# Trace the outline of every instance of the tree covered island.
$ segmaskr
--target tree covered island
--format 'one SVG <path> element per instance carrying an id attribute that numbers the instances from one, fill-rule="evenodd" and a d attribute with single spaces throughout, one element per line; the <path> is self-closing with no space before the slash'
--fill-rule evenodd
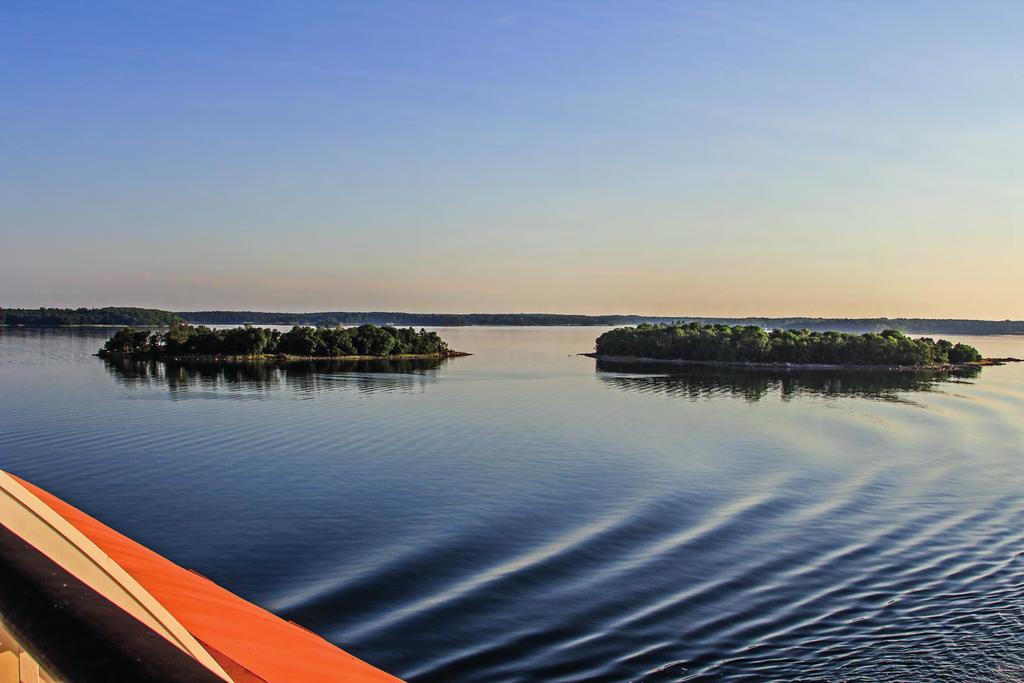
<path id="1" fill-rule="evenodd" d="M 712 364 L 791 365 L 850 367 L 909 367 L 922 368 L 981 363 L 983 358 L 976 348 L 965 344 L 927 338 L 911 338 L 896 330 L 885 330 L 880 333 L 855 334 L 831 331 L 823 332 L 803 330 L 766 330 L 756 325 L 738 326 L 692 323 L 648 324 L 614 329 L 597 337 L 594 356 L 606 359 L 650 359 Z"/>
<path id="2" fill-rule="evenodd" d="M 292 358 L 305 359 L 413 358 L 441 358 L 469 355 L 451 350 L 436 332 L 367 324 L 352 328 L 295 326 L 287 331 L 251 326 L 222 329 L 176 323 L 162 331 L 140 330 L 125 328 L 114 334 L 98 352 L 101 357 L 125 356 L 144 358 L 225 359 Z"/>

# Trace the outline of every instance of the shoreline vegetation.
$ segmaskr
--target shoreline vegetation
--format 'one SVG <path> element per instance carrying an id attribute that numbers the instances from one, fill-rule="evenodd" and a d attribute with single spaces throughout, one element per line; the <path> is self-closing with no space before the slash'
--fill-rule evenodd
<path id="1" fill-rule="evenodd" d="M 133 307 L 106 307 L 104 308 L 49 308 L 27 309 L 0 308 L 0 325 L 9 326 L 38 327 L 105 326 L 164 327 L 183 320 L 175 313 L 163 310 Z"/>
<path id="2" fill-rule="evenodd" d="M 101 357 L 178 361 L 221 362 L 342 360 L 349 361 L 392 359 L 416 360 L 461 357 L 472 354 L 452 350 L 436 332 L 386 326 L 364 325 L 355 328 L 295 326 L 287 332 L 249 325 L 227 329 L 218 329 L 175 322 L 163 331 L 142 330 L 125 328 L 115 333 L 96 354 Z"/>
<path id="3" fill-rule="evenodd" d="M 960 370 L 1004 365 L 1008 363 L 1023 362 L 1017 358 L 983 358 L 978 361 L 929 365 L 903 365 L 881 364 L 874 365 L 856 364 L 827 364 L 805 363 L 692 360 L 610 355 L 604 355 L 593 352 L 587 352 L 579 355 L 610 363 L 629 364 L 657 364 L 687 366 L 742 368 L 765 370 L 852 370 L 922 372 Z"/>
<path id="4" fill-rule="evenodd" d="M 820 332 L 805 330 L 766 330 L 757 326 L 704 325 L 694 322 L 617 328 L 598 336 L 594 353 L 580 354 L 603 361 L 781 369 L 948 370 L 996 365 L 1019 361 L 1013 358 L 984 358 L 973 346 L 928 338 L 911 338 L 896 330 L 885 330 L 880 333 L 852 334 L 834 331 Z"/>
<path id="5" fill-rule="evenodd" d="M 1024 334 L 1024 321 L 955 319 L 901 318 L 718 317 L 616 315 L 589 315 L 526 313 L 481 313 L 459 314 L 391 312 L 311 312 L 303 313 L 239 311 L 206 311 L 178 312 L 132 307 L 109 307 L 105 308 L 48 308 L 30 309 L 0 308 L 0 325 L 20 327 L 103 326 L 166 327 L 174 323 L 187 323 L 195 325 L 255 325 L 354 326 L 368 324 L 388 326 L 435 327 L 487 325 L 514 326 L 612 326 L 690 322 L 736 326 L 756 326 L 768 329 L 799 329 L 855 333 L 880 332 L 890 329 L 912 334 L 949 334 L 972 335 Z"/>

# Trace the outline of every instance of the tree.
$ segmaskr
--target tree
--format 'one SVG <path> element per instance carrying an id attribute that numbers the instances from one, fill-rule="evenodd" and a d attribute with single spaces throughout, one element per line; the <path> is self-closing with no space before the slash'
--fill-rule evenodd
<path id="1" fill-rule="evenodd" d="M 353 341 L 356 348 L 361 355 L 383 356 L 388 355 L 395 346 L 396 340 L 393 334 L 394 328 L 369 325 L 362 325 L 355 329 Z"/>
<path id="2" fill-rule="evenodd" d="M 142 354 L 152 350 L 153 342 L 149 331 L 124 328 L 113 335 L 104 345 L 103 350 L 109 353 Z"/>
<path id="3" fill-rule="evenodd" d="M 981 360 L 982 356 L 974 347 L 961 343 L 956 343 L 949 352 L 949 362 L 954 363 L 964 363 Z"/>
<path id="4" fill-rule="evenodd" d="M 305 326 L 294 326 L 291 330 L 281 335 L 278 345 L 277 350 L 282 353 L 301 356 L 312 356 L 323 355 L 323 344 L 316 332 L 316 328 Z"/>

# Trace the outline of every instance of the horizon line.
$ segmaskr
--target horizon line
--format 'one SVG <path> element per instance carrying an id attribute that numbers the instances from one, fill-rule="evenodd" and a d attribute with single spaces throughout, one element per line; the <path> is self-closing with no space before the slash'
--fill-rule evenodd
<path id="1" fill-rule="evenodd" d="M 998 322 L 1024 322 L 1013 318 L 976 318 L 956 316 L 942 317 L 915 316 L 861 315 L 856 316 L 828 315 L 761 314 L 755 315 L 689 315 L 634 313 L 580 313 L 525 311 L 481 311 L 459 312 L 368 309 L 364 310 L 326 309 L 297 311 L 275 310 L 262 310 L 250 308 L 199 308 L 195 309 L 165 308 L 131 305 L 106 305 L 102 306 L 38 306 L 32 307 L 0 306 L 0 310 L 37 310 L 41 309 L 64 310 L 138 309 L 162 311 L 176 314 L 205 313 L 245 313 L 281 315 L 359 314 L 428 315 L 449 316 L 501 315 L 568 316 L 592 318 L 653 318 L 678 320 L 691 319 L 787 319 L 830 320 L 948 320 Z"/>

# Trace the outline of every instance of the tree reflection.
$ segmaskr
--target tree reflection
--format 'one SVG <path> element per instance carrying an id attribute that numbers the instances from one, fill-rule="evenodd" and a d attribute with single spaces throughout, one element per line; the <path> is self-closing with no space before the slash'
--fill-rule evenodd
<path id="1" fill-rule="evenodd" d="M 663 394 L 693 400 L 722 396 L 730 396 L 754 402 L 776 394 L 785 400 L 802 395 L 838 397 L 857 397 L 898 401 L 902 393 L 929 391 L 938 383 L 962 381 L 978 376 L 980 368 L 961 369 L 950 371 L 921 370 L 897 371 L 779 369 L 703 366 L 684 366 L 668 363 L 637 363 L 597 360 L 596 370 L 602 383 L 630 392 Z"/>
<path id="2" fill-rule="evenodd" d="M 283 387 L 305 394 L 323 391 L 352 389 L 365 392 L 392 391 L 407 391 L 422 387 L 434 379 L 438 369 L 447 359 L 394 359 L 343 361 L 335 360 L 282 362 L 266 361 L 220 363 L 210 362 L 184 362 L 112 358 L 101 360 L 117 383 L 130 387 L 165 387 L 174 392 L 219 389 L 249 393 L 265 391 Z"/>

